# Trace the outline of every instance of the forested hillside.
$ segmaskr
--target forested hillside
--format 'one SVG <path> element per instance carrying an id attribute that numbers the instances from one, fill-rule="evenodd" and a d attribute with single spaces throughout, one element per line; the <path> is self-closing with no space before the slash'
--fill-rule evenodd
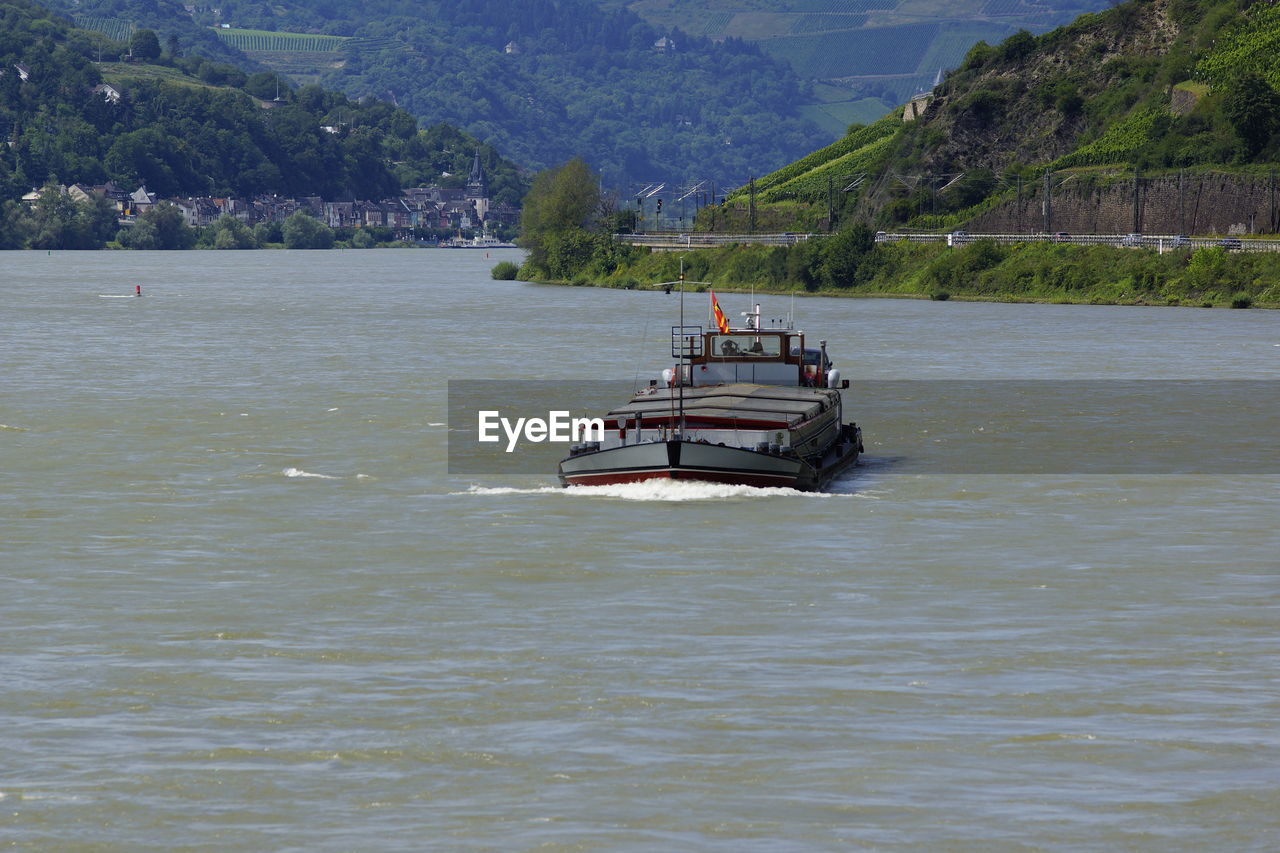
<path id="1" fill-rule="evenodd" d="M 766 210 L 772 202 L 780 215 L 813 228 L 825 222 L 829 203 L 846 216 L 866 219 L 883 227 L 905 223 L 929 227 L 955 227 L 996 208 L 1049 186 L 1064 199 L 1072 193 L 1103 193 L 1110 179 L 1134 185 L 1136 169 L 1139 191 L 1162 173 L 1181 173 L 1183 183 L 1210 170 L 1229 176 L 1270 171 L 1280 156 L 1280 11 L 1269 3 L 1204 0 L 1131 0 L 1107 11 L 1083 16 L 1070 25 L 1040 36 L 1020 33 L 995 46 L 979 43 L 934 92 L 921 119 L 905 123 L 895 115 L 756 182 L 757 203 Z M 748 198 L 742 192 L 731 202 L 744 209 Z"/>
<path id="2" fill-rule="evenodd" d="M 738 183 L 783 165 L 833 137 L 800 114 L 799 105 L 810 99 L 809 89 L 787 66 L 737 38 L 716 42 L 679 31 L 655 29 L 627 9 L 603 10 L 588 0 L 371 0 L 355 5 L 322 0 L 283 0 L 270 4 L 229 1 L 218 4 L 218 16 L 198 10 L 196 21 L 263 31 L 287 30 L 351 38 L 318 52 L 313 44 L 264 41 L 248 54 L 256 63 L 349 93 L 393 101 L 427 124 L 442 121 L 458 126 L 527 167 L 546 167 L 581 155 L 614 186 L 655 179 Z M 73 7 L 76 14 L 128 19 L 136 6 L 192 21 L 179 5 L 147 0 L 82 0 Z M 72 12 L 72 0 L 51 0 Z M 221 31 L 230 40 L 249 48 L 238 36 Z"/>
<path id="3" fill-rule="evenodd" d="M 251 74 L 197 57 L 174 57 L 163 52 L 158 38 L 134 36 L 132 61 L 118 61 L 132 46 L 73 28 L 27 0 L 0 0 L 0 140 L 0 199 L 12 199 L 48 182 L 98 184 L 111 180 L 131 190 L 141 184 L 161 196 L 229 195 L 248 198 L 261 194 L 377 199 L 397 194 L 400 188 L 438 181 L 443 171 L 466 174 L 477 144 L 474 139 L 444 125 L 420 132 L 414 117 L 383 102 L 358 103 L 315 86 L 277 92 L 274 73 Z M 524 179 L 490 147 L 482 149 L 496 200 L 516 202 L 523 193 Z M 109 82 L 119 99 L 95 87 Z"/>
<path id="4" fill-rule="evenodd" d="M 236 49 L 226 46 L 209 27 L 209 20 L 194 19 L 179 0 L 94 0 L 88 3 L 77 0 L 51 0 L 41 5 L 66 16 L 80 28 L 100 31 L 114 40 L 127 41 L 138 28 L 156 31 L 162 44 L 175 46 L 183 54 L 197 54 L 206 58 L 235 64 L 246 70 L 261 70 Z"/>

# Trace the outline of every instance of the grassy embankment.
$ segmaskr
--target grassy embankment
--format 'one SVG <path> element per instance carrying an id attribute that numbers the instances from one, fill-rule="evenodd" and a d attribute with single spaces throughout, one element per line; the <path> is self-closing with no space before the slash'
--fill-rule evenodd
<path id="1" fill-rule="evenodd" d="M 829 295 L 914 297 L 918 298 L 1077 303 L 1256 307 L 1280 307 L 1280 254 L 1229 253 L 1218 247 L 1158 254 L 1149 250 L 1036 243 L 1005 245 L 983 240 L 957 249 L 940 244 L 879 244 L 833 263 L 819 247 L 823 240 L 791 247 L 738 246 L 681 253 L 634 252 L 611 272 L 584 270 L 574 277 L 573 284 L 633 288 L 678 278 L 682 256 L 686 278 L 729 293 L 751 287 L 763 292 L 808 292 Z"/>

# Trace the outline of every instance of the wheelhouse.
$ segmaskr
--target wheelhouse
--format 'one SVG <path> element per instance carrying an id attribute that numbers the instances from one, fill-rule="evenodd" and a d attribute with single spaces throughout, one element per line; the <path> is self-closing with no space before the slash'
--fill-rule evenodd
<path id="1" fill-rule="evenodd" d="M 807 348 L 803 331 L 788 329 L 732 329 L 728 332 L 705 331 L 700 327 L 673 327 L 672 355 L 682 360 L 681 385 L 692 386 L 743 383 L 824 387 L 840 376 L 825 353 L 825 340 L 822 348 Z M 669 385 L 675 382 L 676 372 L 671 370 L 666 380 Z"/>

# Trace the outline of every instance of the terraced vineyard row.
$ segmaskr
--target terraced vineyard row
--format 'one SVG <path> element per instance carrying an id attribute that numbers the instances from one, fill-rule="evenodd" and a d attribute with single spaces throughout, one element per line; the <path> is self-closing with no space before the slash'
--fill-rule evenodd
<path id="1" fill-rule="evenodd" d="M 1280 26 L 1280 8 L 1260 6 L 1251 9 L 1250 15 L 1244 19 L 1224 38 L 1218 40 L 1214 49 L 1197 64 L 1197 76 L 1220 86 L 1243 72 L 1254 72 L 1262 74 L 1273 87 L 1280 83 Z"/>
<path id="2" fill-rule="evenodd" d="M 758 201 L 766 202 L 785 198 L 825 196 L 828 175 L 835 177 L 851 170 L 860 170 L 873 164 L 903 126 L 900 118 L 896 113 L 858 130 L 804 158 L 758 180 Z M 730 195 L 730 199 L 746 197 L 746 190 L 741 188 Z"/>
<path id="3" fill-rule="evenodd" d="M 1158 109 L 1146 109 L 1138 112 L 1111 127 L 1098 139 L 1063 157 L 1051 164 L 1053 168 L 1064 168 L 1094 165 L 1105 165 L 1126 162 L 1134 152 L 1150 141 L 1157 120 L 1165 111 Z"/>
<path id="4" fill-rule="evenodd" d="M 345 37 L 279 32 L 218 28 L 214 30 L 224 42 L 242 51 L 251 52 L 278 52 L 331 53 L 338 52 L 349 39 Z"/>
<path id="5" fill-rule="evenodd" d="M 874 171 L 879 167 L 893 139 L 892 134 L 874 140 L 842 156 L 820 166 L 784 186 L 772 188 L 759 196 L 759 201 L 767 203 L 790 199 L 813 202 L 826 198 L 829 186 L 840 192 L 858 173 Z"/>
<path id="6" fill-rule="evenodd" d="M 900 0 L 797 0 L 787 5 L 785 11 L 811 13 L 864 13 L 874 10 L 894 9 L 899 5 Z"/>
<path id="7" fill-rule="evenodd" d="M 698 26 L 693 26 L 688 29 L 691 34 L 704 37 L 716 37 L 722 34 L 734 17 L 734 12 L 710 12 L 702 17 Z"/>
<path id="8" fill-rule="evenodd" d="M 84 15 L 74 15 L 73 20 L 75 26 L 82 29 L 100 32 L 115 41 L 127 43 L 137 29 L 131 21 L 114 18 L 99 17 Z"/>
<path id="9" fill-rule="evenodd" d="M 352 37 L 344 39 L 341 49 L 350 52 L 358 51 L 367 52 L 390 50 L 402 50 L 410 48 L 406 42 L 388 37 Z"/>
<path id="10" fill-rule="evenodd" d="M 867 14 L 831 14 L 824 13 L 805 15 L 797 19 L 791 29 L 791 33 L 796 35 L 819 32 L 837 30 L 857 29 L 865 25 L 868 19 Z"/>

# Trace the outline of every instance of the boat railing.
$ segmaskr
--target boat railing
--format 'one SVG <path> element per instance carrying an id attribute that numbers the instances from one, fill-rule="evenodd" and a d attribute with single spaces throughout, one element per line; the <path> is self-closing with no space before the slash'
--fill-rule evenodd
<path id="1" fill-rule="evenodd" d="M 703 347 L 704 335 L 702 326 L 671 326 L 672 344 L 671 355 L 675 358 L 689 358 L 698 357 L 703 354 Z"/>

